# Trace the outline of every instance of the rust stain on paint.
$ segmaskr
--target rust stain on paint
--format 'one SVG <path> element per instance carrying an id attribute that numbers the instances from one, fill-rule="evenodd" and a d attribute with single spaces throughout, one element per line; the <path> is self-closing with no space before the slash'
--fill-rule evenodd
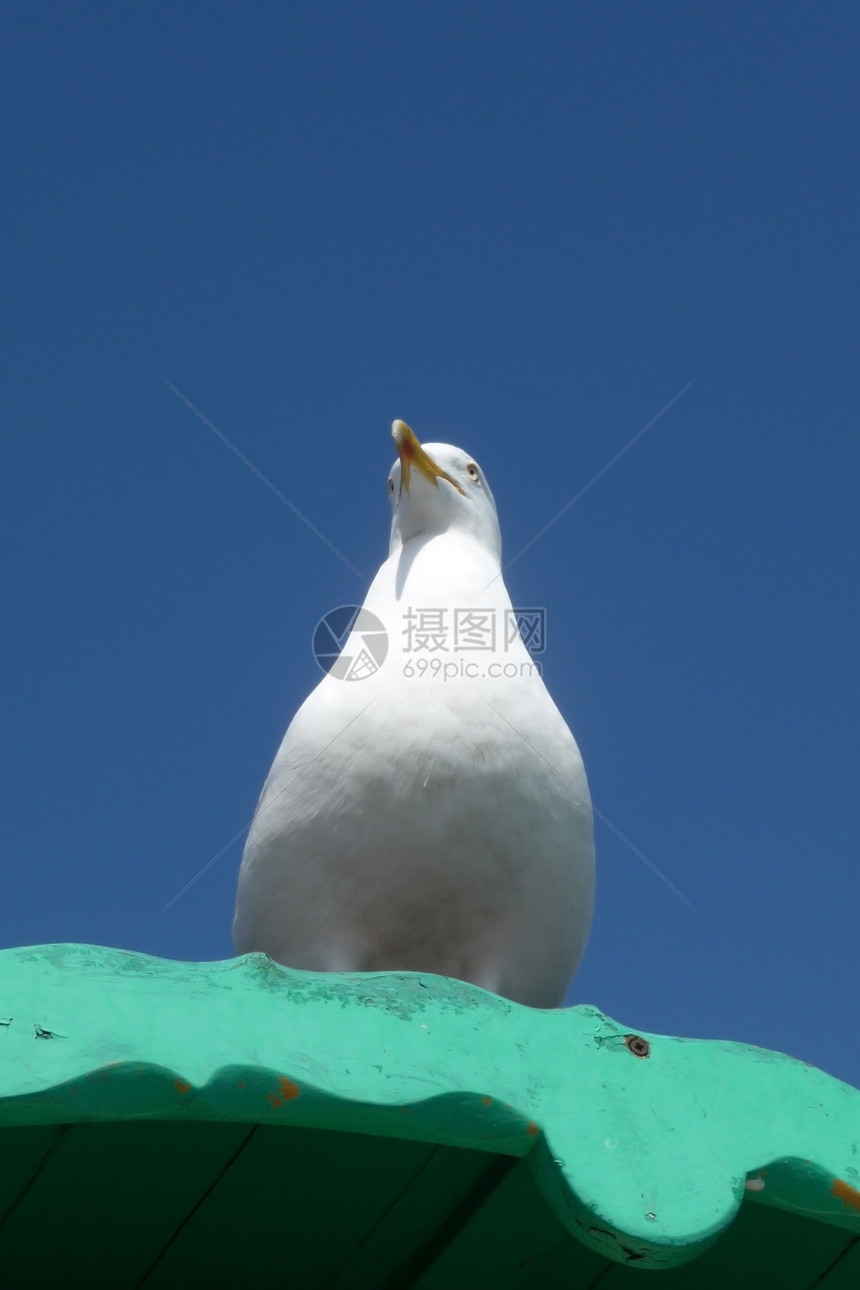
<path id="1" fill-rule="evenodd" d="M 284 1102 L 292 1100 L 300 1096 L 300 1089 L 296 1084 L 282 1075 L 279 1079 L 280 1094 Z"/>
<path id="2" fill-rule="evenodd" d="M 189 1092 L 191 1088 L 191 1084 L 178 1078 L 174 1082 L 175 1089 L 178 1093 L 183 1094 Z"/>
<path id="3" fill-rule="evenodd" d="M 831 1193 L 842 1201 L 845 1205 L 849 1206 L 855 1210 L 860 1211 L 860 1192 L 852 1186 L 839 1178 L 836 1178 L 831 1189 Z"/>
<path id="4" fill-rule="evenodd" d="M 492 1104 L 492 1098 L 488 1096 L 484 1096 L 480 1099 L 483 1105 L 488 1106 Z"/>
<path id="5" fill-rule="evenodd" d="M 295 1083 L 284 1076 L 280 1076 L 278 1083 L 278 1092 L 270 1092 L 266 1094 L 267 1099 L 273 1108 L 277 1108 L 292 1100 L 297 1099 L 300 1095 L 300 1089 Z"/>
<path id="6" fill-rule="evenodd" d="M 531 1136 L 538 1136 L 540 1131 L 538 1127 L 533 1121 L 529 1121 L 527 1128 L 527 1133 Z"/>

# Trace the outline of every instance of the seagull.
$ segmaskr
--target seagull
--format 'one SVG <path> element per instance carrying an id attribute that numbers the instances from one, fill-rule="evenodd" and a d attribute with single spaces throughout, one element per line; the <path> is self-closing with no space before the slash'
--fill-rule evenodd
<path id="1" fill-rule="evenodd" d="M 233 930 L 236 953 L 262 951 L 286 966 L 320 972 L 414 971 L 457 978 L 522 1004 L 544 1009 L 561 1006 L 584 949 L 592 918 L 594 894 L 593 818 L 586 775 L 578 747 L 523 641 L 502 575 L 501 536 L 495 503 L 482 468 L 465 450 L 446 444 L 422 444 L 404 422 L 396 419 L 391 428 L 398 455 L 387 480 L 392 512 L 390 549 L 345 640 L 340 658 L 295 713 L 260 796 L 241 862 Z"/>

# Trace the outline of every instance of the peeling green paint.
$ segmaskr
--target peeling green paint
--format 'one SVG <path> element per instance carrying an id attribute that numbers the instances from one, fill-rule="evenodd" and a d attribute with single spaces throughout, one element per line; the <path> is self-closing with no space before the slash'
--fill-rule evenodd
<path id="1" fill-rule="evenodd" d="M 587 1006 L 547 1012 L 524 1008 L 457 981 L 414 973 L 335 975 L 291 971 L 258 954 L 212 964 L 179 963 L 96 946 L 60 945 L 0 951 L 0 1128 L 126 1119 L 225 1121 L 337 1129 L 523 1157 L 558 1220 L 592 1249 L 619 1261 L 668 1268 L 698 1254 L 730 1223 L 744 1197 L 860 1233 L 860 1092 L 788 1056 L 734 1043 L 677 1039 L 630 1030 Z"/>

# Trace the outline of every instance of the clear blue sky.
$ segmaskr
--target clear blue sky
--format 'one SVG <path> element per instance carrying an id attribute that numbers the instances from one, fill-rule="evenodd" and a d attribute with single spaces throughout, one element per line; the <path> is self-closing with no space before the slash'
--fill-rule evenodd
<path id="1" fill-rule="evenodd" d="M 857 842 L 857 415 L 858 7 L 848 4 L 315 3 L 6 5 L 2 22 L 4 628 L 2 944 L 85 940 L 191 960 L 227 957 L 239 842 L 166 914 L 162 906 L 247 822 L 284 727 L 319 675 L 309 647 L 314 624 L 331 607 L 361 598 L 362 584 L 158 379 L 164 373 L 369 577 L 387 553 L 390 420 L 402 416 L 422 438 L 462 444 L 482 462 L 497 499 L 508 556 L 519 550 L 691 377 L 701 378 L 509 572 L 514 602 L 547 606 L 546 682 L 581 743 L 596 805 L 696 905 L 693 913 L 604 826 L 598 825 L 598 905 L 592 939 L 572 994 L 637 1029 L 748 1041 L 792 1053 L 860 1085 L 856 955 L 860 877 Z"/>

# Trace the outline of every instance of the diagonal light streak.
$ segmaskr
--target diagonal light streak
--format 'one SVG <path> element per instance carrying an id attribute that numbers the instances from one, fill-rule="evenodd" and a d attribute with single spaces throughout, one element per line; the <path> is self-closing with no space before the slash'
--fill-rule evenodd
<path id="1" fill-rule="evenodd" d="M 253 821 L 253 817 L 184 885 L 159 911 L 162 915 L 168 910 L 205 875 L 208 871 L 247 831 Z"/>
<path id="2" fill-rule="evenodd" d="M 524 555 L 610 468 L 685 394 L 699 379 L 698 375 L 693 378 L 669 400 L 651 420 L 647 423 L 598 471 L 539 531 L 503 566 L 502 573 L 506 571 Z"/>
<path id="3" fill-rule="evenodd" d="M 281 797 L 286 790 L 286 786 L 273 796 L 261 810 L 258 806 L 251 818 L 159 911 L 162 915 L 175 904 L 249 829 L 257 817 L 266 813 Z M 375 696 L 352 717 L 335 736 L 305 764 L 310 765 L 324 754 L 369 708 L 377 700 Z"/>
<path id="4" fill-rule="evenodd" d="M 324 533 L 288 499 L 238 447 L 219 429 L 167 378 L 163 374 L 159 374 L 162 381 L 260 480 L 299 519 L 366 585 L 370 586 L 370 581 Z"/>
<path id="5" fill-rule="evenodd" d="M 491 709 L 526 745 L 573 793 L 583 804 L 589 806 L 595 815 L 682 901 L 694 912 L 698 912 L 692 903 L 625 835 L 542 754 L 538 748 L 491 703 L 482 695 L 483 700 Z"/>

